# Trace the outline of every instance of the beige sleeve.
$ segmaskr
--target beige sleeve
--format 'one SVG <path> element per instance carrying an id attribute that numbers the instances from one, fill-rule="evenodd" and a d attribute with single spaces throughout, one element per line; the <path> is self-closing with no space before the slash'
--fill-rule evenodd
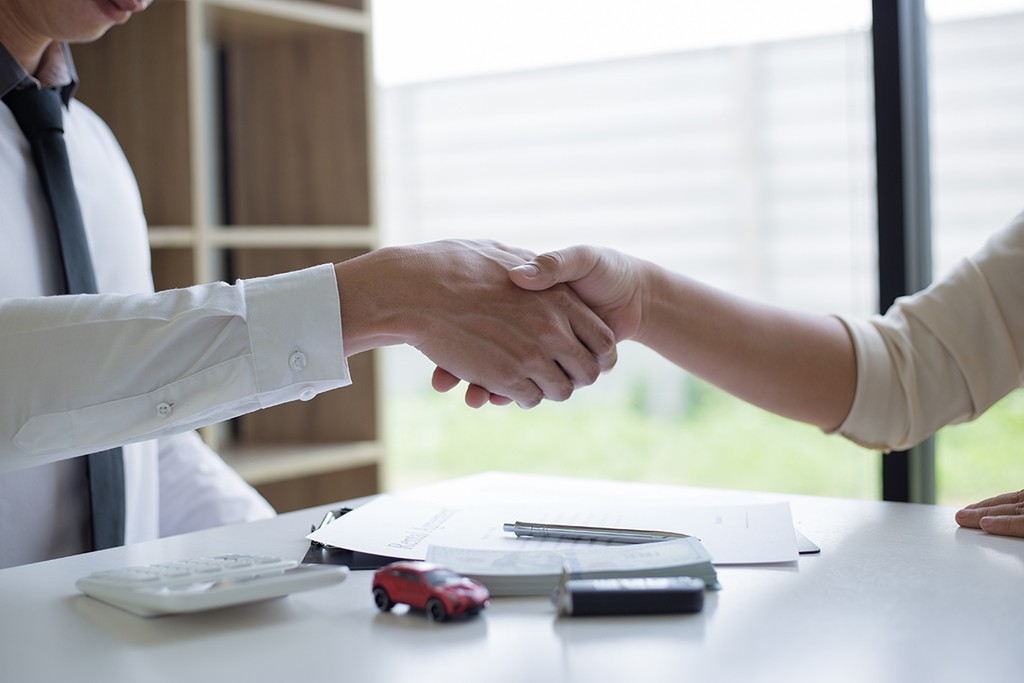
<path id="1" fill-rule="evenodd" d="M 857 388 L 851 411 L 837 432 L 864 446 L 885 450 L 902 450 L 920 442 L 945 425 L 974 419 L 1011 391 L 1021 386 L 1024 351 L 1024 214 L 1020 215 L 1005 229 L 994 236 L 978 254 L 961 262 L 952 272 L 922 292 L 899 299 L 885 315 L 862 320 L 841 317 L 853 340 L 857 359 Z"/>

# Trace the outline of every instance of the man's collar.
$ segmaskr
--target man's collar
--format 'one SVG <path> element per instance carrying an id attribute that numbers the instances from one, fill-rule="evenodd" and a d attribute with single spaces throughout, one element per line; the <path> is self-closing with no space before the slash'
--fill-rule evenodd
<path id="1" fill-rule="evenodd" d="M 59 87 L 65 106 L 73 98 L 78 86 L 78 78 L 69 47 L 66 43 L 52 43 L 45 52 L 37 74 L 49 82 L 41 82 L 39 78 L 29 74 L 1 43 L 0 46 L 0 98 L 11 90 L 22 86 L 26 81 L 38 87 Z"/>

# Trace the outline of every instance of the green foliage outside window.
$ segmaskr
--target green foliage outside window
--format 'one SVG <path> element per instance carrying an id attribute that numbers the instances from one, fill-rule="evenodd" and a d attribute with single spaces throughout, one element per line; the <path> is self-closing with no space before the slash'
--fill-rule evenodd
<path id="1" fill-rule="evenodd" d="M 750 406 L 698 381 L 687 378 L 689 401 L 674 415 L 658 415 L 646 404 L 644 387 L 636 385 L 619 400 L 576 398 L 561 404 L 546 403 L 532 410 L 489 406 L 476 411 L 464 406 L 460 395 L 425 393 L 396 399 L 388 404 L 387 488 L 397 490 L 436 480 L 490 470 L 499 470 L 870 499 L 879 498 L 879 454 L 812 427 L 785 420 Z M 1016 391 L 975 423 L 946 428 L 939 434 L 937 451 L 940 504 L 959 505 L 1024 486 L 1024 395 Z"/>

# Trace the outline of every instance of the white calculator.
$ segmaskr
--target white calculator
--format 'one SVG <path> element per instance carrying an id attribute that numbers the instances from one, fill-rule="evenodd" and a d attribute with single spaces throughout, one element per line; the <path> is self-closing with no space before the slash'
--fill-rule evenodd
<path id="1" fill-rule="evenodd" d="M 75 586 L 85 594 L 141 616 L 196 612 L 281 597 L 293 592 L 328 586 L 343 581 L 348 575 L 349 567 L 334 565 L 304 564 L 276 557 L 241 554 L 226 554 L 141 566 L 136 566 L 96 572 L 77 580 Z"/>

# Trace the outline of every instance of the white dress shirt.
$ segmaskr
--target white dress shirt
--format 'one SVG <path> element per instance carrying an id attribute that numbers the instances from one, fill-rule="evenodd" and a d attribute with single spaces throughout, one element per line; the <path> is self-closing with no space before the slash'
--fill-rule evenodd
<path id="1" fill-rule="evenodd" d="M 137 185 L 124 155 L 106 125 L 84 105 L 72 99 L 64 117 L 71 163 L 101 295 L 55 296 L 61 275 L 55 236 L 27 142 L 7 108 L 0 105 L 0 223 L 4 240 L 0 259 L 0 568 L 83 551 L 88 535 L 84 466 L 77 456 L 125 443 L 126 543 L 269 515 L 273 510 L 189 430 L 265 407 L 302 398 L 351 383 L 341 338 L 340 304 L 333 266 L 328 265 L 279 276 L 153 293 L 146 227 Z"/>
<path id="2" fill-rule="evenodd" d="M 1024 382 L 1024 212 L 999 233 L 995 234 L 977 254 L 962 261 L 950 274 L 918 294 L 899 299 L 885 315 L 865 320 L 843 318 L 853 338 L 857 357 L 857 389 L 851 410 L 838 432 L 863 445 L 884 450 L 904 450 L 928 437 L 944 425 L 972 420 Z"/>

